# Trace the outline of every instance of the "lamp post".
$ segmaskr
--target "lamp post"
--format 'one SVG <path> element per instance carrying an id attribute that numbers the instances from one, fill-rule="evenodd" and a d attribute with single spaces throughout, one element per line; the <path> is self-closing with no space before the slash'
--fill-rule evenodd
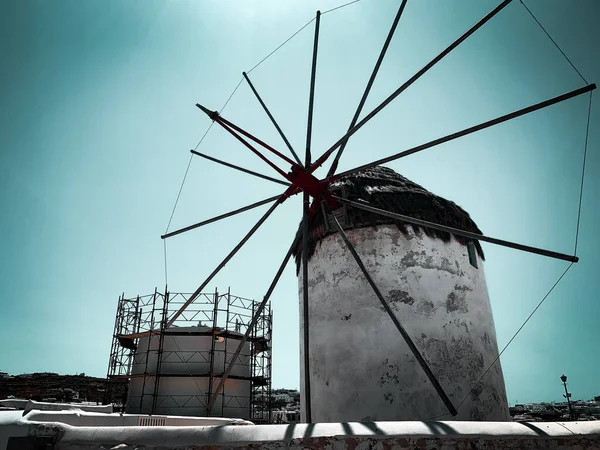
<path id="1" fill-rule="evenodd" d="M 565 394 L 562 395 L 567 399 L 570 416 L 571 420 L 573 421 L 574 419 L 572 407 L 570 400 L 571 394 L 568 392 L 567 387 L 567 376 L 563 374 L 560 378 L 563 383 L 565 391 Z"/>

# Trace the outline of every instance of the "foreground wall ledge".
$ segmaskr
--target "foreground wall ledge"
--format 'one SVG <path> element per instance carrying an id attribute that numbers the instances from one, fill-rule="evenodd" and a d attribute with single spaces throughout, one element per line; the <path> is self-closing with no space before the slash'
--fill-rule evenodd
<path id="1" fill-rule="evenodd" d="M 552 448 L 556 449 L 583 450 L 600 448 L 600 421 L 590 422 L 543 422 L 525 423 L 501 422 L 400 422 L 292 424 L 288 425 L 260 425 L 185 427 L 76 427 L 57 422 L 30 422 L 21 419 L 18 423 L 4 423 L 0 425 L 0 436 L 10 431 L 12 436 L 54 436 L 54 450 L 93 449 L 126 449 L 163 450 L 171 449 L 228 448 L 357 449 L 481 449 Z"/>

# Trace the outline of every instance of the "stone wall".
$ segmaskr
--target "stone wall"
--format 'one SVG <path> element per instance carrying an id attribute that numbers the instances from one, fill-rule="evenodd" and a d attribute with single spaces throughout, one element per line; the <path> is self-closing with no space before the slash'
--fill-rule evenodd
<path id="1" fill-rule="evenodd" d="M 498 355 L 494 323 L 483 270 L 483 262 L 478 255 L 475 266 L 470 262 L 467 247 L 453 239 L 447 242 L 408 230 L 405 235 L 394 224 L 348 230 L 347 234 L 384 297 L 419 349 L 455 406 L 461 404 L 457 420 L 510 420 L 500 362 L 496 363 L 478 385 L 477 382 Z M 428 420 L 448 412 L 441 400 L 368 283 L 338 234 L 321 239 L 309 263 L 309 323 L 312 420 L 318 422 L 396 420 Z M 302 270 L 299 276 L 300 306 L 302 312 Z M 301 370 L 301 386 L 304 386 L 304 370 Z M 303 363 L 303 339 L 300 338 Z"/>
<path id="2" fill-rule="evenodd" d="M 118 426 L 73 426 L 60 423 L 29 422 L 24 418 L 3 421 L 4 414 L 0 412 L 0 449 L 4 450 L 8 444 L 20 449 L 35 449 L 37 443 L 50 450 L 89 450 L 93 449 L 154 450 L 243 449 L 294 449 L 365 450 L 370 449 L 423 450 L 524 449 L 592 450 L 600 448 L 600 422 L 531 423 L 453 422 L 389 422 L 280 425 L 202 426 Z"/>

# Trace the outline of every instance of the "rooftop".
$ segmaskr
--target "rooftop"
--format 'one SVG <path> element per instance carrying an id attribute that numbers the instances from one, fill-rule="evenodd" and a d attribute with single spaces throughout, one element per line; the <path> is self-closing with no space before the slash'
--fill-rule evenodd
<path id="1" fill-rule="evenodd" d="M 370 205 L 387 211 L 475 233 L 482 234 L 480 230 L 467 212 L 455 203 L 432 193 L 389 168 L 379 166 L 345 176 L 330 185 L 329 190 L 336 195 L 353 200 L 367 201 Z M 344 229 L 349 229 L 381 225 L 396 225 L 401 232 L 408 233 L 406 223 L 363 210 L 342 206 L 335 213 Z M 324 219 L 323 211 L 320 207 L 310 222 L 309 258 L 314 254 L 318 241 L 336 232 Z M 451 239 L 450 233 L 414 225 L 409 225 L 417 234 L 422 232 L 431 237 L 447 242 Z M 459 236 L 453 235 L 454 239 L 464 245 L 468 244 L 469 239 Z M 480 257 L 484 260 L 484 254 L 479 242 L 475 241 L 475 246 Z M 298 266 L 301 250 L 299 246 L 295 255 Z"/>
<path id="2" fill-rule="evenodd" d="M 487 422 L 415 422 L 326 423 L 279 425 L 252 425 L 245 421 L 211 418 L 185 418 L 170 416 L 154 416 L 107 414 L 71 410 L 65 411 L 43 411 L 32 409 L 28 411 L 0 411 L 0 448 L 42 448 L 43 444 L 50 444 L 54 450 L 111 448 L 116 449 L 133 449 L 190 450 L 208 446 L 213 449 L 224 448 L 289 448 L 293 449 L 320 448 L 349 449 L 362 448 L 431 449 L 468 449 L 472 448 L 501 449 L 515 448 L 593 449 L 600 448 L 600 422 L 559 422 L 537 423 Z"/>

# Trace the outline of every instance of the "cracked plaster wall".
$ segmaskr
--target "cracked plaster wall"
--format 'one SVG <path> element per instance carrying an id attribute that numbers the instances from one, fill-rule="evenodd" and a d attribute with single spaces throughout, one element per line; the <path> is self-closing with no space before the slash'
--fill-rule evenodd
<path id="1" fill-rule="evenodd" d="M 475 420 L 498 421 L 510 420 L 501 366 L 499 360 L 470 394 L 471 389 L 498 354 L 495 330 L 483 269 L 483 261 L 478 257 L 478 269 L 470 265 L 466 247 L 453 240 L 447 243 L 414 233 L 410 227 L 407 234 L 401 233 L 395 225 L 347 230 L 348 236 L 377 285 L 425 358 L 455 407 L 468 395 L 455 420 Z M 309 323 L 312 420 L 316 422 L 370 421 L 383 420 L 427 420 L 448 412 L 444 405 L 365 279 L 341 238 L 337 234 L 324 237 L 309 262 Z M 299 282 L 301 336 L 303 332 L 302 295 L 302 273 L 300 269 Z M 301 339 L 301 386 L 304 386 L 303 339 Z"/>

